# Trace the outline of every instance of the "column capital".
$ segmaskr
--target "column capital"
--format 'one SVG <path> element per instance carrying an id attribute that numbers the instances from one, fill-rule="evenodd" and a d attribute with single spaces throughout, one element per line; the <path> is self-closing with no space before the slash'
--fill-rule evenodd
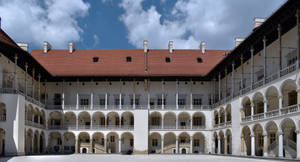
<path id="1" fill-rule="evenodd" d="M 265 35 L 263 38 L 263 42 L 266 43 L 267 39 Z"/>
<path id="2" fill-rule="evenodd" d="M 250 49 L 251 54 L 253 54 L 254 53 L 254 49 L 252 45 Z"/>
<path id="3" fill-rule="evenodd" d="M 300 16 L 300 10 L 298 8 L 296 11 L 295 17 L 296 15 L 296 18 L 299 18 Z"/>
<path id="4" fill-rule="evenodd" d="M 278 130 L 277 134 L 279 135 L 283 135 L 283 131 L 282 130 Z"/>
<path id="5" fill-rule="evenodd" d="M 296 130 L 295 131 L 296 134 L 300 134 L 300 129 Z"/>
<path id="6" fill-rule="evenodd" d="M 256 134 L 252 133 L 251 132 L 250 137 L 255 137 L 255 135 Z"/>
<path id="7" fill-rule="evenodd" d="M 268 135 L 267 131 L 263 131 L 262 136 L 267 136 Z"/>

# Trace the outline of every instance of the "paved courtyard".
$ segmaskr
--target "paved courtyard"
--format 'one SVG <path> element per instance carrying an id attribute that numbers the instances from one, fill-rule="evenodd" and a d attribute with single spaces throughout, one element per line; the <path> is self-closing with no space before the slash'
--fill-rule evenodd
<path id="1" fill-rule="evenodd" d="M 94 162 L 98 161 L 109 162 L 160 162 L 158 161 L 165 162 L 267 162 L 276 161 L 278 160 L 273 160 L 246 158 L 232 157 L 224 156 L 202 155 L 40 155 L 38 156 L 23 156 L 8 158 L 0 158 L 0 162 L 6 162 L 4 161 L 13 162 L 68 162 Z"/>

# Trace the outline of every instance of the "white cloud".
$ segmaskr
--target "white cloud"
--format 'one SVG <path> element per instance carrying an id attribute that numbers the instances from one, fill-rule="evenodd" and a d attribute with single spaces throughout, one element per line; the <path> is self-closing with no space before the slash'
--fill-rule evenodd
<path id="1" fill-rule="evenodd" d="M 93 36 L 94 42 L 93 47 L 96 47 L 99 43 L 99 38 L 95 33 Z"/>
<path id="2" fill-rule="evenodd" d="M 143 40 L 149 40 L 149 46 L 152 48 L 167 48 L 167 44 L 169 40 L 174 40 L 174 44 L 175 48 L 199 48 L 201 40 L 207 41 L 208 47 L 219 49 L 233 47 L 233 43 L 234 37 L 246 36 L 252 29 L 252 21 L 254 16 L 269 16 L 274 9 L 278 8 L 284 0 L 273 0 L 271 6 L 269 1 L 254 0 L 250 1 L 230 0 L 177 0 L 174 6 L 168 6 L 172 9 L 162 18 L 162 14 L 158 12 L 155 6 L 151 6 L 150 8 L 144 9 L 142 5 L 147 2 L 144 0 L 122 0 L 119 6 L 126 11 L 121 15 L 120 19 L 125 25 L 128 31 L 128 36 L 129 43 L 141 49 Z"/>
<path id="3" fill-rule="evenodd" d="M 4 29 L 14 40 L 32 43 L 41 46 L 43 41 L 47 41 L 51 43 L 54 48 L 66 48 L 69 41 L 80 41 L 80 35 L 83 31 L 78 25 L 77 18 L 86 16 L 88 14 L 89 4 L 84 2 L 81 0 L 47 0 L 43 1 L 35 0 L 0 0 L 0 13 L 2 20 L 2 25 Z"/>

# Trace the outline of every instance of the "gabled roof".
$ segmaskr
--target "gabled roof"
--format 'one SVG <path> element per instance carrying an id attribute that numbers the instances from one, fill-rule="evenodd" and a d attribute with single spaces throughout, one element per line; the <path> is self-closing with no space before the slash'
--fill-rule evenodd
<path id="1" fill-rule="evenodd" d="M 1 42 L 14 47 L 17 48 L 21 48 L 5 33 L 0 27 L 0 40 Z"/>
<path id="2" fill-rule="evenodd" d="M 167 49 L 163 50 L 150 49 L 146 55 L 142 49 L 98 49 L 96 50 L 75 50 L 71 55 L 68 50 L 51 50 L 47 53 L 43 53 L 43 50 L 33 50 L 31 54 L 43 67 L 53 75 L 66 77 L 73 76 L 114 76 L 121 77 L 138 76 L 142 77 L 163 76 L 203 76 L 205 75 L 220 62 L 225 58 L 224 53 L 230 51 L 226 50 L 206 50 L 205 54 L 202 54 L 201 50 L 175 50 L 171 55 Z M 98 62 L 93 62 L 94 56 L 99 58 Z M 131 57 L 131 62 L 126 62 L 126 57 Z M 171 61 L 168 64 L 165 57 L 169 57 Z M 199 58 L 203 59 L 201 63 L 196 60 Z"/>

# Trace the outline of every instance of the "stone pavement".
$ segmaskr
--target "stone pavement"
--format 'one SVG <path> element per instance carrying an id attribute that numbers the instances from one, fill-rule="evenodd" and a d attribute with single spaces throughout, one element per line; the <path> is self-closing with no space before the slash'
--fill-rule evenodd
<path id="1" fill-rule="evenodd" d="M 203 155 L 105 155 L 85 154 L 87 155 L 75 154 L 73 155 L 44 155 L 28 156 L 8 157 L 4 158 L 0 158 L 0 162 L 4 162 L 8 161 L 9 162 L 98 162 L 154 162 L 160 162 L 158 161 L 165 162 L 270 162 L 278 160 L 267 159 L 247 158 L 235 157 L 225 156 Z"/>

